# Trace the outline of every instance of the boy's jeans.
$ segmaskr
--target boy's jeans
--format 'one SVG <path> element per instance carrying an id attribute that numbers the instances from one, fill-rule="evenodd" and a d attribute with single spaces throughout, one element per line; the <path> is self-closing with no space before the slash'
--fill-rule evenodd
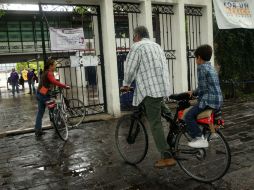
<path id="1" fill-rule="evenodd" d="M 49 96 L 45 96 L 41 94 L 38 91 L 36 95 L 37 96 L 38 104 L 38 111 L 36 119 L 35 130 L 40 130 L 42 126 L 42 119 L 45 111 L 46 105 L 45 106 L 46 101 L 50 100 L 50 97 Z"/>
<path id="2" fill-rule="evenodd" d="M 15 95 L 15 87 L 18 94 L 19 92 L 19 87 L 18 82 L 13 82 L 12 85 L 12 94 Z"/>
<path id="3" fill-rule="evenodd" d="M 204 108 L 202 109 L 198 107 L 200 106 L 196 105 L 192 107 L 186 114 L 184 119 L 186 124 L 187 124 L 187 128 L 189 135 L 193 138 L 200 137 L 202 136 L 202 132 L 197 123 L 196 120 L 197 115 L 205 110 Z"/>

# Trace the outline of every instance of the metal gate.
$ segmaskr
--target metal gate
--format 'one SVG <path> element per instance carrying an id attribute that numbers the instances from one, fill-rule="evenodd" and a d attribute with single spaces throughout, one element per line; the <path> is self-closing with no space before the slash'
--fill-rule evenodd
<path id="1" fill-rule="evenodd" d="M 165 53 L 166 58 L 168 63 L 168 67 L 170 76 L 170 87 L 172 92 L 174 93 L 175 92 L 174 83 L 175 85 L 174 77 L 175 73 L 174 69 L 176 56 L 175 55 L 175 49 L 173 44 L 175 44 L 174 42 L 172 30 L 173 25 L 172 24 L 172 17 L 174 14 L 173 10 L 173 6 L 169 5 L 154 4 L 152 5 L 153 21 L 153 32 L 154 36 L 153 37 L 155 42 L 161 45 L 161 46 Z"/>
<path id="2" fill-rule="evenodd" d="M 139 24 L 138 20 L 138 16 L 141 12 L 139 8 L 139 4 L 134 3 L 130 3 L 114 2 L 113 7 L 114 5 L 114 10 L 115 38 L 117 57 L 118 75 L 119 87 L 122 86 L 124 78 L 124 64 L 127 55 L 133 42 L 133 31 Z"/>
<path id="3" fill-rule="evenodd" d="M 43 4 L 41 7 L 41 12 L 43 20 L 41 24 L 43 29 L 42 36 L 43 42 L 42 46 L 45 52 L 44 55 L 50 56 L 57 59 L 58 63 L 57 67 L 59 75 L 59 80 L 71 86 L 71 90 L 65 91 L 65 95 L 70 98 L 77 98 L 84 102 L 86 109 L 86 114 L 89 115 L 105 112 L 106 110 L 105 86 L 104 69 L 102 52 L 100 11 L 99 6 L 87 5 L 48 5 Z M 50 44 L 49 27 L 62 28 L 75 28 L 82 27 L 84 31 L 85 49 L 77 51 L 51 51 Z M 71 67 L 70 60 L 71 55 L 81 56 L 79 57 L 88 56 L 96 56 L 98 59 L 98 66 L 89 66 L 85 67 L 82 65 L 75 67 Z"/>
<path id="4" fill-rule="evenodd" d="M 201 26 L 202 8 L 200 7 L 196 7 L 186 6 L 185 9 L 186 29 L 186 42 L 187 54 L 188 82 L 188 90 L 193 90 L 197 88 L 197 70 L 196 66 L 194 53 L 196 49 L 200 44 L 201 46 Z"/>
<path id="5" fill-rule="evenodd" d="M 133 43 L 133 31 L 139 24 L 138 17 L 141 12 L 139 8 L 139 4 L 135 3 L 114 2 L 113 6 L 114 10 L 115 37 L 116 49 L 117 56 L 118 78 L 118 83 L 120 88 L 123 84 L 124 76 L 124 63 L 129 52 L 130 48 Z M 130 92 L 120 96 L 120 100 L 121 110 L 127 110 L 131 109 L 131 105 L 133 96 L 133 92 Z"/>

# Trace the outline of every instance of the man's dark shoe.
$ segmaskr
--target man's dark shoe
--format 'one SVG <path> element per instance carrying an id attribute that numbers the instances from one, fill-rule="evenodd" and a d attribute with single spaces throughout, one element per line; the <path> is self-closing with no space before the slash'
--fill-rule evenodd
<path id="1" fill-rule="evenodd" d="M 41 130 L 35 130 L 35 136 L 37 137 L 41 136 L 45 134 L 45 132 Z"/>

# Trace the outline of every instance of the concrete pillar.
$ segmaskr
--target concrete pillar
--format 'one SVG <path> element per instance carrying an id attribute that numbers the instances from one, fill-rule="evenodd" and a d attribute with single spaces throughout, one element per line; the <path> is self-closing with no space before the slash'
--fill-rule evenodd
<path id="1" fill-rule="evenodd" d="M 174 72 L 175 91 L 176 93 L 186 91 L 188 90 L 187 66 L 186 45 L 186 36 L 185 21 L 185 17 L 184 4 L 182 0 L 180 0 L 177 2 L 179 3 L 174 5 L 174 14 L 172 22 L 174 39 L 174 46 L 176 50 L 176 62 Z"/>
<path id="2" fill-rule="evenodd" d="M 139 25 L 142 25 L 147 27 L 150 37 L 151 41 L 153 38 L 153 32 L 152 17 L 152 13 L 151 0 L 146 0 L 142 2 L 140 2 L 140 6 L 141 14 L 139 14 Z"/>
<path id="3" fill-rule="evenodd" d="M 94 41 L 95 46 L 96 56 L 101 55 L 99 43 L 99 42 L 98 38 L 99 39 L 98 22 L 98 18 L 97 16 L 93 16 L 93 20 L 94 32 L 95 38 L 94 36 L 95 42 Z M 103 101 L 103 95 L 102 80 L 101 65 L 98 65 L 97 68 L 97 89 L 99 96 L 98 98 L 100 103 L 104 102 Z M 101 38 L 100 40 L 102 40 Z"/>
<path id="4" fill-rule="evenodd" d="M 130 40 L 129 49 L 133 43 L 133 32 L 135 28 L 136 27 L 137 27 L 139 23 L 138 24 L 137 19 L 134 18 L 137 16 L 132 13 L 128 13 L 128 17 L 129 29 L 129 42 Z"/>
<path id="5" fill-rule="evenodd" d="M 201 43 L 204 44 L 208 44 L 212 46 L 213 46 L 213 25 L 212 8 L 212 1 L 207 1 L 206 5 L 203 6 L 202 13 L 203 14 L 201 18 L 201 24 L 202 28 L 201 37 Z M 214 66 L 214 55 L 211 60 L 211 61 Z"/>
<path id="6" fill-rule="evenodd" d="M 114 17 L 113 10 L 113 1 L 111 0 L 101 0 L 100 5 L 101 9 L 101 13 L 102 35 L 103 49 L 104 61 L 105 73 L 106 87 L 107 105 L 108 113 L 113 115 L 115 116 L 119 116 L 120 114 L 120 109 L 119 90 L 118 85 L 117 64 L 116 52 L 115 37 Z"/>

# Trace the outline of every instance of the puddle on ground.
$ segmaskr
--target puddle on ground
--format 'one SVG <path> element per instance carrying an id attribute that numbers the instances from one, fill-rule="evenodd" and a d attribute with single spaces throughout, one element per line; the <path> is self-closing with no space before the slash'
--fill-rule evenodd
<path id="1" fill-rule="evenodd" d="M 82 177 L 80 176 L 85 176 L 85 175 L 94 173 L 94 168 L 88 167 L 86 168 L 81 168 L 73 170 L 66 170 L 68 171 L 64 172 L 64 176 L 70 176 L 74 177 L 78 176 Z"/>
<path id="2" fill-rule="evenodd" d="M 67 168 L 63 169 L 61 169 L 64 176 L 74 176 L 72 177 L 80 176 L 84 176 L 88 174 L 93 174 L 95 170 L 94 169 L 94 168 L 90 166 L 88 167 L 82 167 L 75 169 L 71 170 Z M 60 170 L 61 166 L 62 165 L 52 165 L 48 166 L 43 166 L 37 167 L 35 168 L 41 171 L 49 170 L 53 170 L 57 168 L 55 167 L 59 167 Z"/>

